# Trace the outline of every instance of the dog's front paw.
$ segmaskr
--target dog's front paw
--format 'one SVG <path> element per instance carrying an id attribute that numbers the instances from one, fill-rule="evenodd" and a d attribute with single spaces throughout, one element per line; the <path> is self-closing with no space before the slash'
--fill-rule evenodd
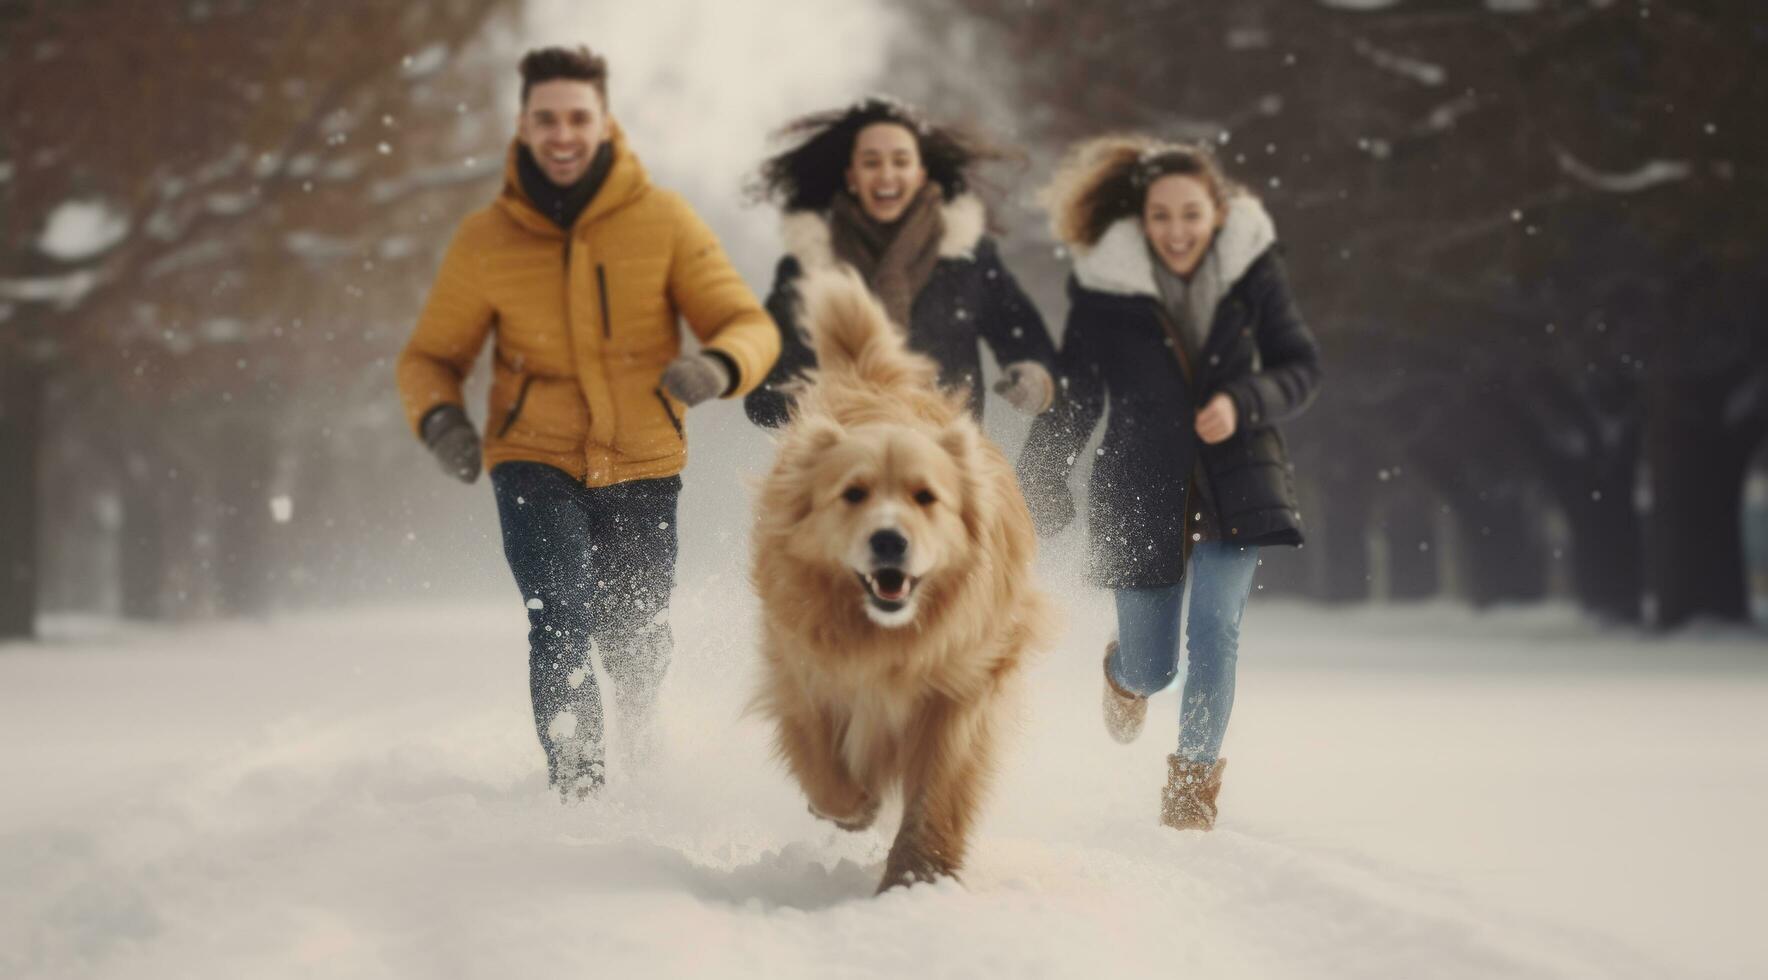
<path id="1" fill-rule="evenodd" d="M 957 880 L 956 870 L 947 862 L 933 855 L 913 854 L 900 854 L 894 848 L 886 864 L 884 875 L 878 887 L 879 895 L 893 888 L 925 883 L 933 883 L 947 878 Z"/>
<path id="2" fill-rule="evenodd" d="M 883 877 L 878 889 L 879 894 L 892 888 L 939 881 L 947 878 L 958 880 L 963 842 L 928 834 L 914 826 L 919 817 L 911 811 L 905 818 L 905 826 L 899 833 L 888 854 Z"/>
<path id="3" fill-rule="evenodd" d="M 808 805 L 809 812 L 816 817 L 833 823 L 842 830 L 856 832 L 864 830 L 871 826 L 877 815 L 879 808 L 879 801 L 869 796 L 861 797 L 859 808 L 849 814 L 837 815 L 825 812 L 813 802 Z"/>

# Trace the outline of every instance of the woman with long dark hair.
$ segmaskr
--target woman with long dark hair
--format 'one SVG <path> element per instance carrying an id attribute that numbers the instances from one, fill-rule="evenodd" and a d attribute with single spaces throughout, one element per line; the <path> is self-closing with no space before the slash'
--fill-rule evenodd
<path id="1" fill-rule="evenodd" d="M 870 97 L 849 107 L 811 114 L 786 125 L 777 136 L 792 146 L 763 163 L 756 194 L 781 206 L 787 255 L 781 259 L 766 306 L 781 329 L 782 355 L 765 383 L 745 398 L 746 411 L 757 424 L 777 428 L 790 414 L 792 382 L 815 362 L 797 327 L 796 283 L 805 273 L 844 263 L 860 273 L 912 347 L 938 363 L 942 385 L 967 387 L 979 418 L 983 407 L 979 345 L 986 342 L 1003 371 L 994 389 L 1022 413 L 1035 414 L 1051 406 L 1055 393 L 1050 371 L 1055 352 L 1042 318 L 999 258 L 980 199 L 970 190 L 972 167 L 999 154 L 959 129 L 932 124 L 896 101 Z"/>
<path id="2" fill-rule="evenodd" d="M 1181 701 L 1178 750 L 1170 755 L 1160 819 L 1173 828 L 1211 829 L 1225 762 L 1219 755 L 1233 701 L 1240 623 L 1262 546 L 1301 544 L 1301 522 L 1288 458 L 1276 425 L 1304 410 L 1318 388 L 1318 348 L 1291 298 L 1271 219 L 1255 197 L 1228 181 L 1206 149 L 1138 137 L 1107 137 L 1080 145 L 1047 192 L 1056 234 L 1075 255 L 1069 291 L 1072 304 L 1057 371 L 1066 397 L 1034 423 L 1019 470 L 1034 516 L 1047 534 L 1075 515 L 1066 478 L 1107 405 L 1107 429 L 1093 464 L 1089 501 L 1090 569 L 1095 581 L 1114 592 L 1120 636 L 1107 645 L 1103 664 L 1106 729 L 1121 743 L 1138 737 L 1149 698 L 1174 682 L 1178 668 L 1180 614 L 1189 580 L 1188 664 Z"/>

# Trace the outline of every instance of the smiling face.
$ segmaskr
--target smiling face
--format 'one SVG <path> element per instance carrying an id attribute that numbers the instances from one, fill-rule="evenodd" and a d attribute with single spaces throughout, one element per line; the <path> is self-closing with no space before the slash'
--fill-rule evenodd
<path id="1" fill-rule="evenodd" d="M 1180 174 L 1169 174 L 1159 178 L 1149 187 L 1143 207 L 1142 226 L 1148 241 L 1165 266 L 1177 275 L 1188 276 L 1200 263 L 1223 219 L 1222 212 L 1204 181 L 1197 177 Z"/>
<path id="2" fill-rule="evenodd" d="M 868 216 L 881 223 L 889 223 L 899 219 L 914 197 L 927 182 L 928 176 L 922 161 L 917 138 L 911 130 L 899 123 L 879 122 L 866 126 L 856 135 L 851 162 L 846 173 L 847 183 Z"/>
<path id="3" fill-rule="evenodd" d="M 563 187 L 573 185 L 587 173 L 597 148 L 608 137 L 609 123 L 605 104 L 594 86 L 590 82 L 565 79 L 558 79 L 534 85 L 529 91 L 519 120 L 518 139 L 528 148 L 546 176 L 553 184 Z"/>
<path id="4" fill-rule="evenodd" d="M 788 546 L 796 558 L 824 569 L 844 583 L 871 621 L 883 627 L 901 627 L 913 622 L 924 584 L 958 561 L 969 544 L 962 516 L 964 484 L 958 464 L 951 452 L 921 431 L 893 426 L 864 426 L 843 432 L 838 442 L 817 453 L 804 477 L 809 496 L 808 511 L 796 527 Z"/>

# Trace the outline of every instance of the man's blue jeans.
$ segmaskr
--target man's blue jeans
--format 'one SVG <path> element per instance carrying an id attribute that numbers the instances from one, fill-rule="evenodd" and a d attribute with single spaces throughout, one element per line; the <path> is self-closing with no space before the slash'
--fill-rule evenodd
<path id="1" fill-rule="evenodd" d="M 1233 705 L 1240 623 L 1258 561 L 1258 547 L 1206 540 L 1195 545 L 1186 571 L 1191 593 L 1187 633 L 1189 660 L 1180 706 L 1179 755 L 1195 763 L 1213 763 L 1218 757 Z M 1179 659 L 1179 627 L 1186 584 L 1165 587 L 1116 590 L 1120 648 L 1108 668 L 1121 689 L 1148 697 L 1165 689 L 1175 680 Z"/>
<path id="2" fill-rule="evenodd" d="M 555 785 L 574 785 L 584 777 L 600 783 L 605 762 L 603 706 L 590 656 L 592 646 L 611 682 L 623 736 L 642 738 L 649 730 L 658 692 L 673 649 L 667 614 L 677 554 L 676 510 L 681 484 L 679 477 L 634 481 L 601 488 L 587 487 L 560 469 L 532 462 L 505 462 L 491 472 L 505 554 L 524 601 L 530 625 L 530 684 L 536 727 Z"/>

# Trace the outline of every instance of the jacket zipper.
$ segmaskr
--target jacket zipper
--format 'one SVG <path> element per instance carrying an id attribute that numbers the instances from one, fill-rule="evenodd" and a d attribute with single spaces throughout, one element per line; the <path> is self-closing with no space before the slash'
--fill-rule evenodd
<path id="1" fill-rule="evenodd" d="M 611 330 L 606 278 L 604 265 L 598 262 L 596 269 L 599 299 L 604 339 L 611 338 Z"/>
<path id="2" fill-rule="evenodd" d="M 563 281 L 564 285 L 563 293 L 564 317 L 566 336 L 570 337 L 571 311 L 570 271 L 573 240 L 569 232 L 567 232 L 562 253 L 564 269 Z"/>
<path id="3" fill-rule="evenodd" d="M 515 402 L 507 414 L 498 432 L 500 438 L 506 434 L 517 420 L 523 407 L 531 385 L 535 379 L 535 375 L 525 375 Z M 570 323 L 570 301 L 569 274 L 573 240 L 567 231 L 562 250 L 562 263 L 565 271 L 564 284 L 565 323 Z"/>
<path id="4" fill-rule="evenodd" d="M 1195 393 L 1193 399 L 1193 412 L 1200 411 L 1202 407 L 1200 389 L 1196 382 L 1196 376 L 1177 330 L 1177 326 L 1162 308 L 1157 314 L 1168 337 L 1185 380 Z M 1185 519 L 1181 524 L 1186 530 L 1182 542 L 1182 558 L 1187 567 L 1194 543 L 1191 532 L 1190 517 L 1193 513 L 1192 488 L 1188 487 L 1185 502 Z M 1207 484 L 1207 496 L 1212 501 L 1219 501 L 1205 462 L 1202 457 L 1202 444 L 1199 438 L 1194 470 L 1202 482 Z M 1226 529 L 1217 529 L 1219 534 Z"/>

